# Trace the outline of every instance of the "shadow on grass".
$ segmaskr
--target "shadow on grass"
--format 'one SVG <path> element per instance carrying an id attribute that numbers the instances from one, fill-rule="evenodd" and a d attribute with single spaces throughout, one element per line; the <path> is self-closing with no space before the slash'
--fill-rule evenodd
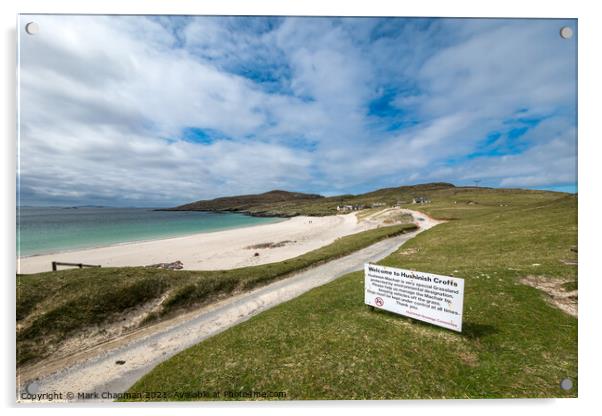
<path id="1" fill-rule="evenodd" d="M 462 326 L 462 332 L 460 333 L 441 327 L 440 330 L 453 332 L 463 337 L 470 339 L 478 339 L 482 337 L 496 333 L 497 331 L 495 327 L 491 325 L 468 322 L 464 322 Z M 382 314 L 420 327 L 431 328 L 439 328 L 438 326 L 425 322 L 401 315 L 385 310 L 376 308 L 370 309 L 373 307 L 368 306 L 369 309 L 374 313 Z"/>
<path id="2" fill-rule="evenodd" d="M 495 327 L 491 325 L 474 323 L 468 322 L 463 323 L 462 334 L 465 337 L 471 339 L 477 339 L 487 335 L 495 334 L 497 331 Z"/>

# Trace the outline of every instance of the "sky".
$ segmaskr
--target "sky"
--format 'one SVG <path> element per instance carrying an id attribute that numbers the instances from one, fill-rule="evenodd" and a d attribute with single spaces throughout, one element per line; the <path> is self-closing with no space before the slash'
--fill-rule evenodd
<path id="1" fill-rule="evenodd" d="M 576 20 L 498 19 L 354 18 L 21 15 L 19 32 L 19 101 L 18 194 L 21 205 L 58 205 L 167 206 L 228 195 L 256 193 L 277 189 L 331 195 L 368 192 L 380 188 L 439 181 L 462 185 L 543 189 L 573 192 L 577 191 L 577 127 Z M 24 25 L 34 20 L 40 26 L 37 35 L 25 34 Z M 570 40 L 558 35 L 562 26 L 570 26 L 575 34 Z"/>

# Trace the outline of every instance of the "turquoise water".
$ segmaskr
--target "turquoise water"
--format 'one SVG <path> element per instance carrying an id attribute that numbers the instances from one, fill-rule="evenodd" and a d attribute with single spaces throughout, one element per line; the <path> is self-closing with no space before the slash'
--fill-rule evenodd
<path id="1" fill-rule="evenodd" d="M 282 221 L 282 218 L 261 218 L 233 213 L 225 213 L 170 211 L 157 211 L 141 208 L 103 208 L 93 207 L 71 208 L 55 208 L 21 207 L 17 213 L 17 256 L 26 256 L 130 242 L 156 239 L 236 228 Z"/>

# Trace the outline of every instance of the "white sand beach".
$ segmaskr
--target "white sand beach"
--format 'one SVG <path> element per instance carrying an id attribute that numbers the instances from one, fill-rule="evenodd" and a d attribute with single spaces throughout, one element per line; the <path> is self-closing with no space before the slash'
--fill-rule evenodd
<path id="1" fill-rule="evenodd" d="M 17 273 L 25 274 L 50 271 L 52 261 L 90 264 L 106 267 L 141 266 L 162 263 L 181 261 L 185 270 L 211 270 L 228 269 L 280 261 L 300 255 L 331 243 L 337 238 L 377 227 L 387 215 L 382 215 L 400 210 L 388 209 L 359 220 L 355 213 L 322 217 L 310 217 L 302 216 L 291 218 L 281 222 L 215 232 L 195 234 L 188 236 L 122 244 L 53 254 L 17 258 Z M 249 248 L 252 246 L 266 243 L 283 243 L 279 246 L 268 248 Z"/>

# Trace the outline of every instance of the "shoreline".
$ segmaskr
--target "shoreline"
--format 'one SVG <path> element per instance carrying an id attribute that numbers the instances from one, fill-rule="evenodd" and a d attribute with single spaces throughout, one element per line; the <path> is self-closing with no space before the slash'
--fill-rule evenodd
<path id="1" fill-rule="evenodd" d="M 299 215 L 290 215 L 284 214 L 272 213 L 268 211 L 260 211 L 254 212 L 246 210 L 224 210 L 196 209 L 186 209 L 164 208 L 157 208 L 152 211 L 165 212 L 205 212 L 219 214 L 240 214 L 252 217 L 259 218 L 276 218 L 289 219 L 295 217 Z"/>
<path id="2" fill-rule="evenodd" d="M 183 270 L 223 270 L 283 261 L 330 244 L 338 238 L 377 227 L 383 223 L 371 219 L 372 215 L 359 221 L 354 212 L 349 214 L 318 217 L 298 216 L 273 222 L 180 236 L 116 244 L 91 248 L 62 251 L 50 254 L 42 254 L 17 258 L 17 274 L 29 274 L 51 271 L 51 262 L 81 263 L 109 267 L 141 267 L 161 263 L 183 262 Z"/>
<path id="3" fill-rule="evenodd" d="M 275 221 L 263 224 L 252 224 L 236 226 L 201 232 L 196 232 L 189 234 L 184 234 L 178 235 L 144 239 L 142 240 L 134 240 L 83 247 L 66 249 L 22 256 L 17 256 L 17 260 L 23 260 L 43 256 L 67 254 L 69 253 L 90 250 L 99 249 L 122 246 L 126 246 L 132 244 L 154 242 L 194 236 L 204 234 L 208 234 L 239 229 L 254 227 L 258 227 L 276 224 L 292 219 L 294 217 L 272 217 L 277 220 Z M 270 217 L 262 217 L 265 218 L 272 218 Z"/>

